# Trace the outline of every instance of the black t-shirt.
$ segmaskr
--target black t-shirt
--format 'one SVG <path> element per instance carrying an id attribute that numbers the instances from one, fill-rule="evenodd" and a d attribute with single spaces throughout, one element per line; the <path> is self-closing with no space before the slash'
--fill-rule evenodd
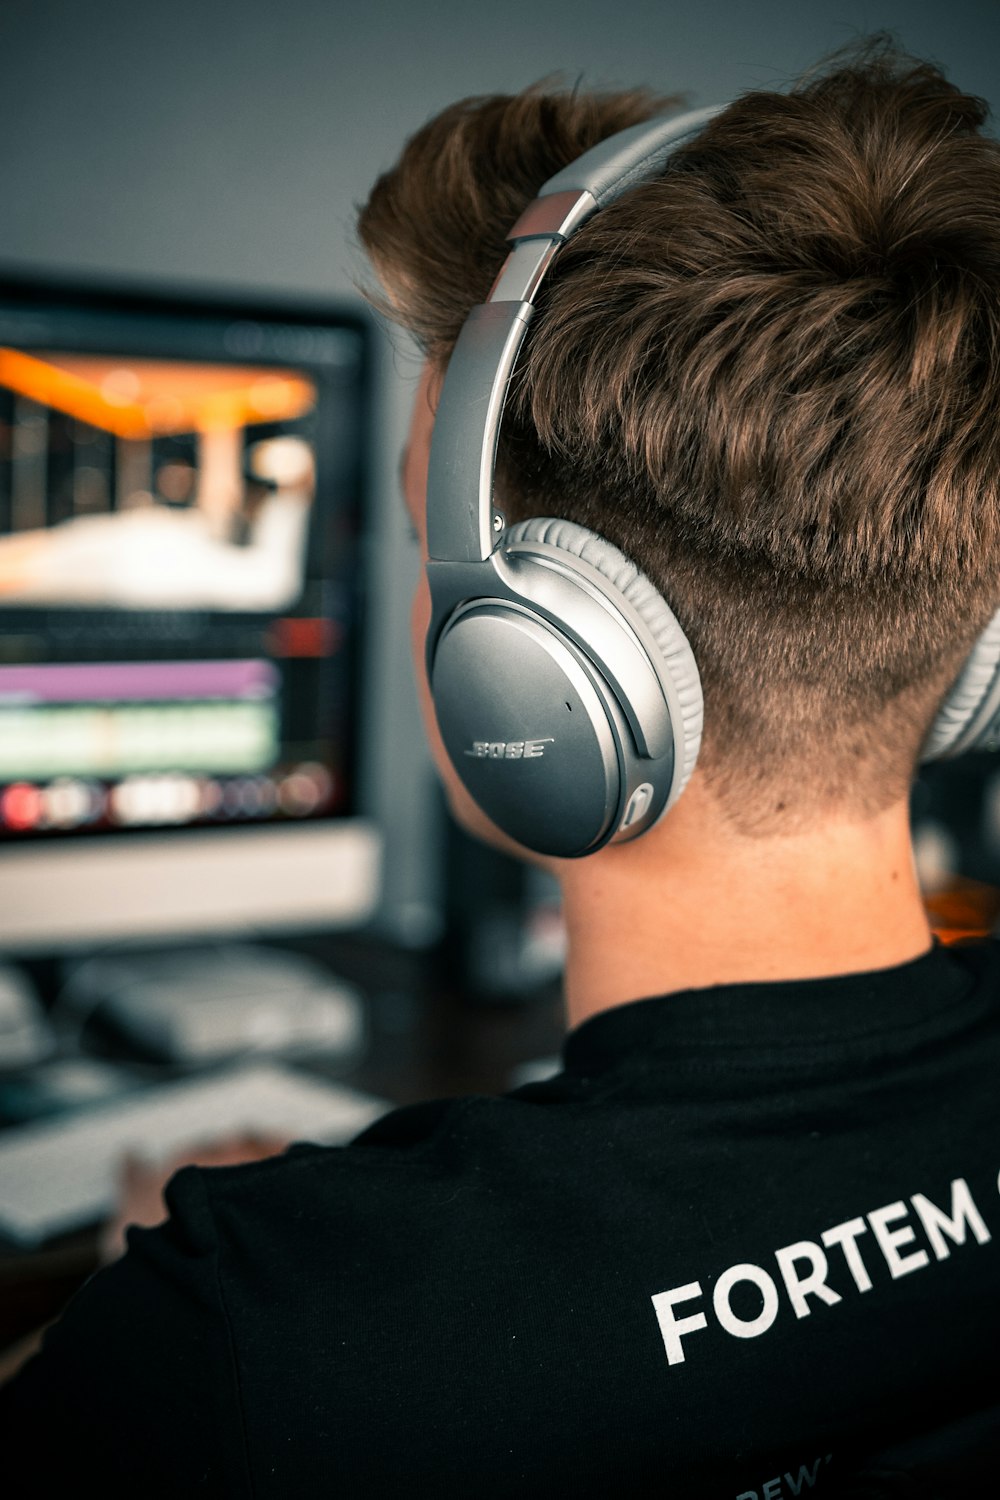
<path id="1" fill-rule="evenodd" d="M 22 1466 L 25 1495 L 66 1494 L 275 1497 L 642 1495 L 759 1500 L 838 1492 L 837 1477 L 876 1452 L 881 1468 L 921 1469 L 933 1494 L 988 1494 L 961 1486 L 999 1445 L 996 1357 L 1000 1319 L 997 1080 L 1000 1075 L 1000 949 L 986 944 L 933 952 L 894 970 L 822 980 L 722 987 L 644 1000 L 599 1013 L 569 1036 L 561 1075 L 503 1098 L 468 1098 L 394 1111 L 347 1148 L 300 1147 L 259 1165 L 179 1172 L 169 1189 L 170 1219 L 160 1229 L 131 1231 L 128 1255 L 89 1282 L 0 1401 L 0 1462 Z"/>

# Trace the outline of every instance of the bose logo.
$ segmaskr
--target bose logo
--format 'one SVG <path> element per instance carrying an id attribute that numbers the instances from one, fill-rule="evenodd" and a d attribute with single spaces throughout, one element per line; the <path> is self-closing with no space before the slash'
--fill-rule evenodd
<path id="1" fill-rule="evenodd" d="M 546 744 L 554 743 L 553 737 L 520 741 L 498 742 L 474 741 L 472 750 L 465 750 L 464 755 L 476 758 L 506 759 L 513 760 L 525 758 L 540 758 L 545 753 L 544 748 Z"/>

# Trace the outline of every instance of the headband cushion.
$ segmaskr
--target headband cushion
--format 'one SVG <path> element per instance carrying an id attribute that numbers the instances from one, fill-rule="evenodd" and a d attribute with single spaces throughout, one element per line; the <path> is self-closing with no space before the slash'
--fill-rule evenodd
<path id="1" fill-rule="evenodd" d="M 710 106 L 667 119 L 655 118 L 625 129 L 601 141 L 546 182 L 539 191 L 540 197 L 563 192 L 590 192 L 599 208 L 603 208 L 633 187 L 662 174 L 671 155 L 679 148 L 698 135 L 713 116 L 719 113 L 724 106 Z"/>
<path id="2" fill-rule="evenodd" d="M 693 653 L 676 616 L 650 580 L 623 553 L 599 535 L 572 521 L 537 516 L 511 526 L 505 532 L 502 545 L 505 549 L 521 542 L 538 542 L 557 548 L 594 568 L 637 615 L 654 638 L 675 694 L 670 706 L 675 733 L 676 767 L 670 802 L 674 801 L 687 783 L 699 752 L 703 722 L 703 701 L 700 681 Z"/>

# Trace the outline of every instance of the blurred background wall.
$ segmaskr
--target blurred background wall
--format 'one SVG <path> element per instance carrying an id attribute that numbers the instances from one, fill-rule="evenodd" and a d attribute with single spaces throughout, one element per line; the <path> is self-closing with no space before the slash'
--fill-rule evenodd
<path id="1" fill-rule="evenodd" d="M 393 161 L 403 137 L 434 111 L 463 94 L 516 89 L 549 73 L 592 85 L 644 82 L 706 104 L 751 87 L 782 87 L 819 56 L 870 30 L 887 27 L 913 52 L 940 61 L 963 87 L 997 99 L 1000 80 L 1000 4 L 995 0 L 748 0 L 623 0 L 598 5 L 557 0 L 507 0 L 503 5 L 387 0 L 3 0 L 0 4 L 0 258 L 6 261 L 140 277 L 349 293 L 360 264 L 352 248 L 353 205 L 363 198 L 376 174 Z"/>
<path id="2" fill-rule="evenodd" d="M 565 0 L 512 0 L 492 7 L 452 0 L 423 5 L 394 0 L 62 0 L 4 0 L 0 5 L 0 260 L 129 276 L 349 294 L 359 262 L 352 248 L 352 210 L 413 127 L 459 95 L 519 88 L 550 73 L 585 84 L 647 84 L 665 90 L 687 90 L 696 105 L 754 87 L 782 87 L 819 56 L 870 30 L 888 26 L 914 52 L 939 60 L 962 86 L 996 100 L 1000 78 L 1000 7 L 995 0 L 717 0 L 669 5 L 661 0 L 620 0 L 614 5 L 571 5 Z"/>
<path id="3" fill-rule="evenodd" d="M 551 73 L 585 85 L 646 84 L 666 91 L 685 90 L 693 105 L 713 102 L 752 87 L 782 87 L 820 56 L 873 30 L 889 28 L 910 51 L 940 61 L 957 83 L 1000 104 L 1000 0 L 705 0 L 702 4 L 625 0 L 593 6 L 558 0 L 507 0 L 504 5 L 357 0 L 0 0 L 0 268 L 121 284 L 261 289 L 351 299 L 364 266 L 353 242 L 354 209 L 379 171 L 392 163 L 405 136 L 439 107 L 466 93 L 514 90 Z M 375 454 L 378 626 L 370 660 L 379 682 L 370 790 L 395 838 L 390 848 L 388 897 L 401 923 L 419 928 L 427 902 L 428 768 L 422 753 L 404 639 L 413 556 L 396 499 L 396 468 L 417 363 L 399 339 L 379 370 L 380 415 Z"/>

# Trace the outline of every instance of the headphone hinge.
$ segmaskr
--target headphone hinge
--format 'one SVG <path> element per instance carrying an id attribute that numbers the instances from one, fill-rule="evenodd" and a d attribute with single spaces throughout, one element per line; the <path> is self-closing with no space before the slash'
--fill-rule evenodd
<path id="1" fill-rule="evenodd" d="M 597 199 L 586 189 L 545 194 L 533 200 L 519 217 L 507 236 L 509 243 L 536 237 L 558 237 L 562 240 L 569 238 L 586 218 L 598 209 Z"/>

